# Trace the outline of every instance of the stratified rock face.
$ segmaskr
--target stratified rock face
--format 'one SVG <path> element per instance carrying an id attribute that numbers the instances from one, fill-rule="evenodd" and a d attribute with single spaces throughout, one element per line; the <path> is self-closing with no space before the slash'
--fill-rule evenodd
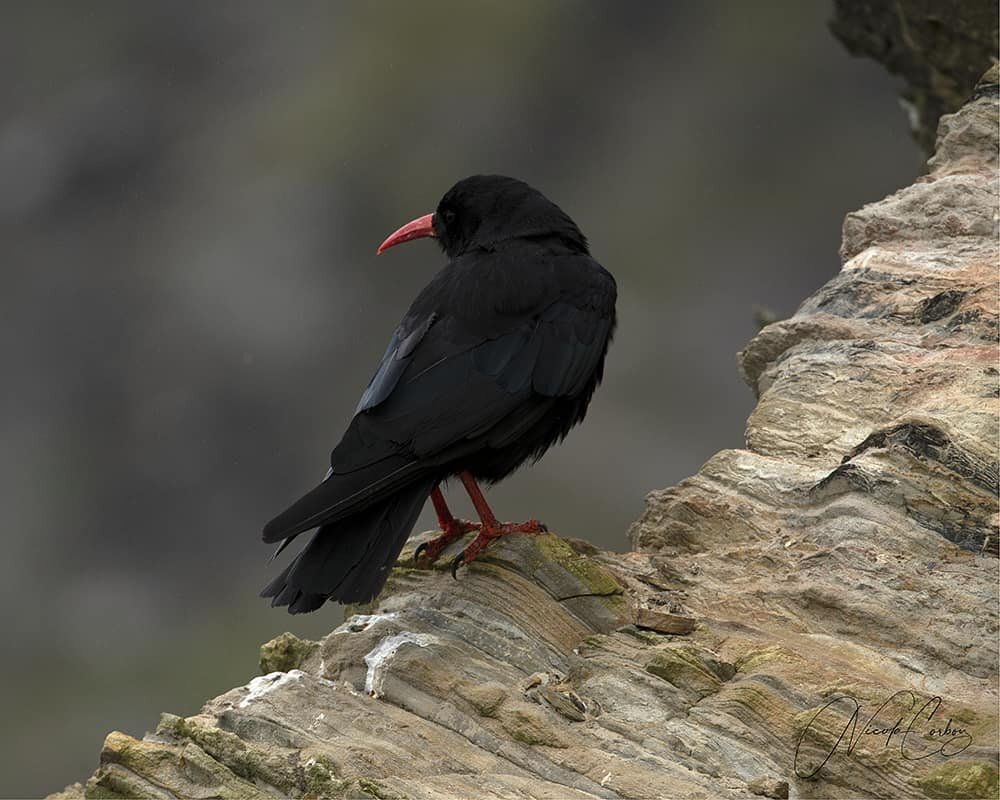
<path id="1" fill-rule="evenodd" d="M 812 781 L 796 781 L 793 765 L 768 747 L 801 797 L 996 796 L 998 389 L 997 68 L 992 69 L 972 102 L 941 123 L 939 146 L 928 176 L 890 197 L 848 215 L 844 225 L 842 272 L 805 302 L 793 318 L 766 327 L 740 355 L 741 370 L 760 399 L 747 424 L 747 450 L 719 452 L 694 478 L 649 497 L 646 511 L 630 532 L 637 550 L 652 553 L 684 609 L 720 638 L 717 654 L 740 670 L 712 701 L 734 708 L 741 693 L 757 692 L 753 719 L 784 743 L 789 758 L 806 725 L 829 698 L 850 694 L 861 703 L 857 746 L 849 756 L 838 751 Z M 898 691 L 908 691 L 870 727 L 887 729 L 902 716 L 904 729 L 926 699 L 943 697 L 933 721 L 961 720 L 972 741 L 958 756 L 907 760 L 918 752 L 900 747 L 903 738 L 861 734 L 878 705 Z M 846 700 L 835 703 L 817 742 L 810 728 L 799 754 L 802 776 L 833 746 L 855 706 Z M 945 748 L 948 753 L 967 743 L 964 737 Z M 967 779 L 975 789 L 954 788 Z M 746 722 L 749 709 L 733 715 Z"/>
<path id="2" fill-rule="evenodd" d="M 313 797 L 502 798 L 995 797 L 997 793 L 997 197 L 997 97 L 986 88 L 957 114 L 944 120 L 930 175 L 891 197 L 848 216 L 844 226 L 843 269 L 790 319 L 765 327 L 741 355 L 741 368 L 760 400 L 747 427 L 747 449 L 718 453 L 695 477 L 652 495 L 631 533 L 636 552 L 615 555 L 550 535 L 506 537 L 453 580 L 446 569 L 415 569 L 406 550 L 383 595 L 317 644 L 284 634 L 261 650 L 262 676 L 211 701 L 193 718 L 166 715 L 142 741 L 116 732 L 108 736 L 96 775 L 64 797 Z"/>
<path id="3" fill-rule="evenodd" d="M 981 74 L 997 59 L 998 7 L 994 0 L 834 0 L 835 13 L 830 25 L 832 31 L 853 54 L 871 57 L 905 80 L 902 96 L 910 111 L 914 137 L 929 155 L 934 150 L 935 134 L 941 115 L 955 111 L 965 102 Z"/>

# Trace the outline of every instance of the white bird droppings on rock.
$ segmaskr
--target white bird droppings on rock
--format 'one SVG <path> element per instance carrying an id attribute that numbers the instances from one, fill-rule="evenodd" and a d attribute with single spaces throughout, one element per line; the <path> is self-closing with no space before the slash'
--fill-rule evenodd
<path id="1" fill-rule="evenodd" d="M 239 708 L 244 708 L 256 701 L 266 694 L 290 682 L 299 680 L 306 675 L 300 670 L 294 669 L 286 673 L 278 671 L 254 678 L 245 687 L 248 693 L 239 703 Z"/>
<path id="2" fill-rule="evenodd" d="M 415 644 L 421 647 L 425 647 L 438 640 L 431 635 L 408 632 L 404 632 L 387 637 L 383 640 L 364 657 L 364 661 L 368 667 L 365 684 L 365 693 L 373 697 L 381 697 L 385 676 L 385 672 L 389 662 L 403 644 Z"/>

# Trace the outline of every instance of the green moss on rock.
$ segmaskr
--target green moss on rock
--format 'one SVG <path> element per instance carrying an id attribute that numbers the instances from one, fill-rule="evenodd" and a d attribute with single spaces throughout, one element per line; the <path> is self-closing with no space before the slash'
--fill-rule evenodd
<path id="1" fill-rule="evenodd" d="M 304 789 L 303 800 L 328 800 L 344 797 L 345 791 L 351 782 L 339 779 L 339 772 L 335 762 L 323 755 L 315 755 L 306 759 L 302 767 L 304 782 Z"/>
<path id="2" fill-rule="evenodd" d="M 602 604 L 609 612 L 612 617 L 618 619 L 626 619 L 628 615 L 629 605 L 623 593 L 616 593 L 607 595 L 597 595 L 596 600 Z"/>
<path id="3" fill-rule="evenodd" d="M 723 681 L 731 679 L 735 673 L 733 665 L 718 660 L 707 651 L 691 646 L 667 648 L 660 650 L 646 666 L 646 671 L 671 683 L 679 688 L 693 691 L 703 698 L 718 691 Z"/>
<path id="4" fill-rule="evenodd" d="M 177 744 L 160 741 L 138 740 L 119 732 L 113 732 L 106 738 L 101 757 L 101 766 L 88 783 L 85 794 L 87 798 L 152 798 L 160 800 L 174 796 L 162 791 L 159 786 L 174 786 L 174 793 L 183 796 L 207 796 L 206 791 L 220 800 L 263 800 L 271 796 L 254 783 L 237 775 L 225 765 L 216 760 L 191 740 L 183 740 Z"/>
<path id="5" fill-rule="evenodd" d="M 365 795 L 382 800 L 406 800 L 405 796 L 393 792 L 382 785 L 378 781 L 368 778 L 359 778 L 356 782 L 357 788 Z"/>
<path id="6" fill-rule="evenodd" d="M 930 797 L 952 800 L 977 800 L 981 798 L 994 798 L 998 796 L 998 770 L 992 765 L 980 762 L 950 761 L 917 780 L 916 784 Z"/>
<path id="7" fill-rule="evenodd" d="M 655 635 L 639 628 L 634 623 L 629 623 L 618 628 L 617 632 L 625 634 L 641 642 L 646 645 L 655 645 L 662 641 L 662 637 L 659 638 Z"/>
<path id="8" fill-rule="evenodd" d="M 613 595 L 622 594 L 623 588 L 611 574 L 590 557 L 578 553 L 563 539 L 552 534 L 544 534 L 532 538 L 535 546 L 545 559 L 557 563 L 586 586 L 590 593 L 597 595 Z"/>
<path id="9" fill-rule="evenodd" d="M 260 780 L 285 792 L 298 788 L 298 777 L 294 769 L 284 758 L 248 743 L 235 734 L 216 727 L 203 726 L 172 714 L 162 714 L 156 733 L 192 742 L 239 777 L 254 781 Z"/>
<path id="10" fill-rule="evenodd" d="M 773 663 L 783 663 L 788 664 L 803 663 L 804 659 L 781 645 L 773 645 L 764 648 L 752 650 L 743 655 L 735 661 L 735 666 L 738 671 L 748 673 L 754 672 L 763 665 Z"/>
<path id="11" fill-rule="evenodd" d="M 261 646 L 260 651 L 259 663 L 262 675 L 277 671 L 286 672 L 292 669 L 299 669 L 307 658 L 318 649 L 319 643 L 314 641 L 301 639 L 290 632 L 285 632 Z"/>
<path id="12" fill-rule="evenodd" d="M 85 799 L 90 800 L 143 800 L 162 800 L 162 795 L 153 793 L 147 783 L 126 770 L 114 767 L 100 769 L 89 779 L 85 788 Z"/>

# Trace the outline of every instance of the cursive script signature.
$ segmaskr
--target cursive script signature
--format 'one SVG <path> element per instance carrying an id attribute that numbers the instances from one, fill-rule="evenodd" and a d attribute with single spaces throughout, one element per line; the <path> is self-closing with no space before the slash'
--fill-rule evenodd
<path id="1" fill-rule="evenodd" d="M 972 738 L 965 728 L 954 726 L 949 718 L 945 723 L 940 716 L 932 721 L 942 705 L 942 698 L 937 696 L 924 700 L 907 690 L 900 690 L 881 704 L 859 731 L 858 724 L 861 713 L 861 705 L 857 699 L 849 695 L 841 695 L 830 700 L 819 709 L 801 733 L 795 748 L 794 768 L 797 776 L 804 779 L 815 777 L 840 747 L 846 755 L 851 753 L 864 736 L 885 737 L 884 748 L 898 746 L 901 757 L 906 760 L 915 761 L 939 754 L 944 758 L 959 754 L 972 744 Z M 810 731 L 817 742 L 822 739 L 821 728 L 829 719 L 836 727 L 840 710 L 850 711 L 850 715 L 832 746 L 827 750 L 821 748 L 821 760 L 814 767 L 802 752 L 803 744 Z M 887 723 L 878 718 L 894 705 L 906 707 L 903 713 Z"/>

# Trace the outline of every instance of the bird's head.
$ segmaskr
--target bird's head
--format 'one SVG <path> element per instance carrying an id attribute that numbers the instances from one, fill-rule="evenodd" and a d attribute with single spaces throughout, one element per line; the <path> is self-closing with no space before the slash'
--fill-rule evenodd
<path id="1" fill-rule="evenodd" d="M 452 258 L 473 250 L 493 250 L 512 239 L 536 239 L 555 238 L 574 251 L 588 253 L 586 239 L 568 215 L 538 191 L 522 181 L 500 175 L 474 175 L 458 182 L 442 198 L 435 212 L 420 217 L 404 225 L 388 237 L 377 250 L 379 254 L 391 247 L 416 238 L 435 237 L 447 255 Z"/>

